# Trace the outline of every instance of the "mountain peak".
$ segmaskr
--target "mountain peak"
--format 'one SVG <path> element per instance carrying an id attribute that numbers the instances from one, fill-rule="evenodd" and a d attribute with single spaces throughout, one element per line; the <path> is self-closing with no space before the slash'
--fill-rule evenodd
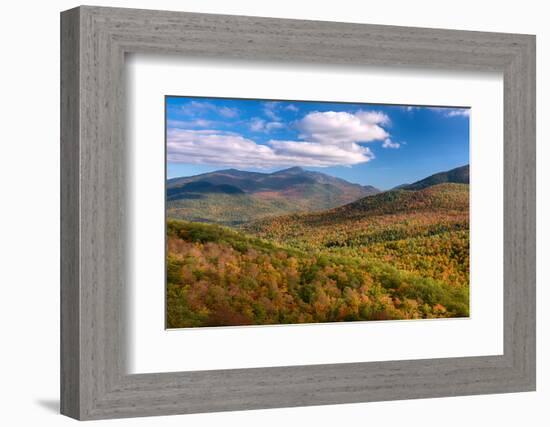
<path id="1" fill-rule="evenodd" d="M 228 169 L 219 170 L 214 172 L 212 173 L 238 173 L 243 172 L 235 168 L 230 168 Z"/>
<path id="2" fill-rule="evenodd" d="M 374 189 L 356 184 L 319 172 L 308 171 L 298 167 L 292 167 L 275 172 L 268 173 L 241 171 L 234 169 L 226 169 L 198 175 L 173 179 L 167 182 L 168 209 L 172 216 L 193 221 L 209 221 L 229 225 L 233 225 L 248 221 L 246 218 L 255 220 L 262 217 L 301 211 L 319 211 L 347 204 L 378 191 Z"/>
<path id="3" fill-rule="evenodd" d="M 273 173 L 274 174 L 296 174 L 305 172 L 305 171 L 302 167 L 296 166 L 280 170 Z"/>
<path id="4" fill-rule="evenodd" d="M 469 164 L 446 171 L 437 173 L 411 184 L 399 186 L 399 188 L 410 190 L 419 190 L 434 185 L 444 183 L 454 183 L 469 184 Z"/>

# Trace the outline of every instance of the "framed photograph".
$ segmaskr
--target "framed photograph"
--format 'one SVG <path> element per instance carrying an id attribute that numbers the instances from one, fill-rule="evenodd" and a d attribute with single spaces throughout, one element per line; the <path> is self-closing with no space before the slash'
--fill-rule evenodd
<path id="1" fill-rule="evenodd" d="M 61 161 L 62 165 L 61 248 L 61 412 L 81 420 L 329 404 L 535 390 L 535 36 L 82 6 L 61 14 Z"/>

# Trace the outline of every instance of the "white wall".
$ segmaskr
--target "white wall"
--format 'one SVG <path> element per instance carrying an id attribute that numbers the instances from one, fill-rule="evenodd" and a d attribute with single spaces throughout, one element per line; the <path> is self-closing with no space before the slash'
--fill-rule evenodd
<path id="1" fill-rule="evenodd" d="M 73 422 L 57 414 L 58 399 L 59 257 L 59 11 L 76 6 L 78 1 L 46 1 L 4 2 L 0 26 L 2 47 L 0 106 L 1 110 L 0 201 L 0 283 L 4 291 L 0 307 L 2 337 L 0 355 L 3 371 L 0 377 L 1 424 L 11 426 L 25 425 L 62 426 Z M 550 70 L 550 29 L 542 0 L 488 2 L 465 0 L 460 2 L 393 0 L 378 2 L 343 0 L 336 2 L 284 0 L 197 0 L 117 1 L 95 1 L 99 5 L 310 19 L 538 34 L 538 165 L 539 218 L 538 317 L 539 352 L 538 393 L 527 393 L 285 409 L 111 421 L 110 425 L 132 426 L 161 425 L 213 426 L 222 425 L 254 426 L 307 425 L 329 426 L 350 424 L 412 426 L 439 425 L 450 426 L 489 425 L 512 426 L 520 425 L 540 426 L 549 424 L 550 374 L 547 363 L 550 338 L 545 322 L 550 321 L 548 311 L 543 312 L 550 294 L 544 285 L 550 278 L 543 264 L 549 255 L 548 226 L 544 221 L 550 214 L 548 200 L 550 172 L 543 170 L 550 151 L 542 142 L 549 139 L 549 124 L 543 120 L 550 115 L 548 85 Z"/>

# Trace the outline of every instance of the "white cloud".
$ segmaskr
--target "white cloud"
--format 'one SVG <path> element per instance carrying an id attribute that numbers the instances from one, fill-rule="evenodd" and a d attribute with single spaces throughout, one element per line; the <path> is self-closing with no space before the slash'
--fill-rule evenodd
<path id="1" fill-rule="evenodd" d="M 369 148 L 361 146 L 353 142 L 343 145 L 329 145 L 316 142 L 278 141 L 273 140 L 268 143 L 279 156 L 290 158 L 298 158 L 302 159 L 299 164 L 313 166 L 321 166 L 350 165 L 367 162 L 375 158 Z"/>
<path id="2" fill-rule="evenodd" d="M 281 120 L 280 112 L 284 110 L 285 111 L 290 111 L 294 113 L 298 112 L 300 109 L 293 104 L 288 104 L 284 105 L 282 101 L 268 101 L 263 103 L 263 112 L 265 116 L 274 122 L 280 122 Z"/>
<path id="3" fill-rule="evenodd" d="M 470 109 L 455 109 L 447 112 L 447 117 L 454 117 L 458 116 L 469 117 L 470 115 Z"/>
<path id="4" fill-rule="evenodd" d="M 268 122 L 262 119 L 256 117 L 251 120 L 249 124 L 250 130 L 254 132 L 269 132 L 275 129 L 279 129 L 284 127 L 284 124 L 280 122 Z"/>
<path id="5" fill-rule="evenodd" d="M 270 147 L 257 144 L 253 141 L 235 133 L 216 130 L 195 130 L 169 129 L 167 133 L 167 156 L 169 162 L 181 162 L 199 164 L 231 164 L 240 165 L 253 164 L 273 155 Z"/>
<path id="6" fill-rule="evenodd" d="M 270 119 L 274 121 L 278 121 L 281 119 L 279 115 L 272 110 L 266 109 L 265 108 L 264 113 L 269 119 Z"/>
<path id="7" fill-rule="evenodd" d="M 270 139 L 266 144 L 258 144 L 254 140 L 237 133 L 219 130 L 196 130 L 169 128 L 167 136 L 168 161 L 199 164 L 226 165 L 245 168 L 249 167 L 266 169 L 284 166 L 310 166 L 323 167 L 366 163 L 374 158 L 372 151 L 362 144 L 380 140 L 384 148 L 399 148 L 401 143 L 393 142 L 389 134 L 383 127 L 391 124 L 389 117 L 382 112 L 370 111 L 358 111 L 354 113 L 328 111 L 310 113 L 293 124 L 299 132 L 297 141 Z M 248 124 L 252 132 L 268 132 L 285 126 L 282 122 L 255 117 Z M 278 108 L 278 103 L 264 103 L 264 111 L 273 111 Z"/>
<path id="8" fill-rule="evenodd" d="M 293 104 L 289 104 L 285 106 L 285 110 L 291 111 L 294 112 L 298 112 L 299 110 L 300 109 Z"/>
<path id="9" fill-rule="evenodd" d="M 349 142 L 336 145 L 317 142 L 289 141 L 270 140 L 266 145 L 258 144 L 252 140 L 235 133 L 216 130 L 197 130 L 169 129 L 167 136 L 167 153 L 169 162 L 177 162 L 199 164 L 224 165 L 231 165 L 237 167 L 272 168 L 282 166 L 292 166 L 297 165 L 323 167 L 341 165 L 351 165 L 370 161 L 374 156 L 370 150 L 354 142 Z"/>
<path id="10" fill-rule="evenodd" d="M 254 132 L 260 132 L 264 131 L 266 122 L 265 120 L 258 118 L 254 118 L 250 120 L 249 126 L 250 130 Z"/>
<path id="11" fill-rule="evenodd" d="M 362 122 L 371 124 L 376 125 L 389 125 L 391 122 L 389 117 L 385 113 L 374 111 L 360 111 L 355 112 L 355 116 L 359 118 Z"/>
<path id="12" fill-rule="evenodd" d="M 421 109 L 427 109 L 431 111 L 437 112 L 441 114 L 445 117 L 470 117 L 470 108 L 441 107 L 432 107 L 410 106 L 405 106 L 404 109 L 408 112 L 410 112 Z"/>
<path id="13" fill-rule="evenodd" d="M 428 108 L 432 111 L 438 112 L 442 114 L 446 117 L 470 117 L 470 109 L 468 108 L 463 108 L 443 107 L 430 107 Z"/>
<path id="14" fill-rule="evenodd" d="M 300 138 L 311 141 L 327 144 L 336 144 L 354 142 L 369 142 L 377 140 L 384 140 L 390 136 L 381 126 L 389 124 L 390 120 L 386 114 L 378 112 L 366 112 L 360 111 L 354 114 L 345 112 L 336 112 L 330 111 L 326 112 L 314 112 L 307 115 L 295 124 L 300 133 Z"/>
<path id="15" fill-rule="evenodd" d="M 210 127 L 216 123 L 210 120 L 200 119 L 195 119 L 193 120 L 168 120 L 166 125 L 170 128 L 179 128 L 206 127 Z"/>
<path id="16" fill-rule="evenodd" d="M 278 115 L 276 111 L 279 107 L 280 106 L 280 102 L 276 101 L 272 101 L 268 102 L 264 102 L 263 105 L 263 113 L 271 120 L 277 122 L 281 120 L 280 116 Z"/>
<path id="17" fill-rule="evenodd" d="M 226 118 L 233 118 L 238 116 L 238 111 L 237 109 L 224 106 L 225 107 L 218 108 L 217 110 L 219 114 Z"/>
<path id="18" fill-rule="evenodd" d="M 225 118 L 233 118 L 237 117 L 239 113 L 238 109 L 225 106 L 217 106 L 213 104 L 208 102 L 198 101 L 192 101 L 181 106 L 181 110 L 185 115 L 194 116 L 201 115 L 206 113 L 211 112 L 218 114 Z"/>
<path id="19" fill-rule="evenodd" d="M 268 132 L 275 129 L 280 129 L 284 127 L 284 124 L 280 122 L 268 122 L 265 127 Z"/>
<path id="20" fill-rule="evenodd" d="M 383 143 L 382 147 L 385 148 L 391 148 L 395 149 L 399 148 L 401 144 L 396 142 L 393 142 L 390 138 L 386 138 Z"/>

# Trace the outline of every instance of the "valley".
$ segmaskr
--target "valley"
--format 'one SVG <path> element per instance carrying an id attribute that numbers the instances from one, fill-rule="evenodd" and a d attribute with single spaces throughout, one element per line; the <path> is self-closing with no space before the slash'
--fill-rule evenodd
<path id="1" fill-rule="evenodd" d="M 167 327 L 174 328 L 205 326 L 246 325 L 469 317 L 469 167 L 464 166 L 449 171 L 436 173 L 417 182 L 382 192 L 373 187 L 354 184 L 321 173 L 292 168 L 268 174 L 230 169 L 190 177 L 168 180 L 167 186 Z"/>

